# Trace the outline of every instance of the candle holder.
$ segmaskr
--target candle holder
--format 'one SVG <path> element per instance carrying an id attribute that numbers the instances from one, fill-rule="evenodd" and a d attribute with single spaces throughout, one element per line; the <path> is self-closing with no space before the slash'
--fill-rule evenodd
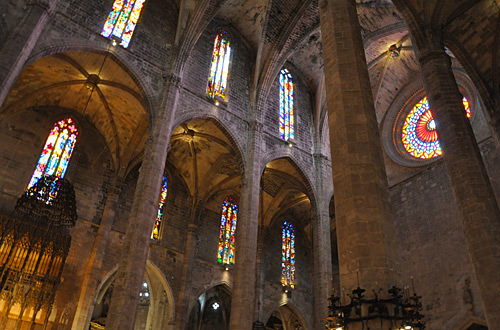
<path id="1" fill-rule="evenodd" d="M 420 313 L 422 309 L 421 297 L 414 293 L 410 296 L 408 289 L 404 290 L 395 286 L 388 290 L 388 294 L 385 298 L 381 298 L 377 292 L 373 289 L 373 298 L 367 298 L 365 295 L 366 290 L 359 286 L 347 295 L 350 300 L 349 304 L 341 305 L 341 297 L 334 293 L 329 299 L 329 313 L 328 317 L 324 319 L 326 329 L 331 330 L 348 330 L 349 326 L 357 323 L 361 323 L 363 328 L 370 329 L 369 324 L 385 320 L 390 322 L 389 330 L 421 330 L 425 329 L 425 324 L 422 320 L 424 316 Z"/>

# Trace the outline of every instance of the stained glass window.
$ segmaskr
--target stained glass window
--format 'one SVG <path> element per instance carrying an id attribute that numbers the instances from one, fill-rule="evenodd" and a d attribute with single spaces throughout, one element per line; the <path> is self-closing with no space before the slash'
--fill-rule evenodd
<path id="1" fill-rule="evenodd" d="M 281 70 L 279 79 L 280 85 L 280 137 L 285 140 L 294 139 L 294 113 L 293 109 L 294 95 L 294 87 L 291 75 L 287 68 Z"/>
<path id="2" fill-rule="evenodd" d="M 71 118 L 67 118 L 67 119 L 56 122 L 53 128 L 50 132 L 40 156 L 37 165 L 27 188 L 28 189 L 32 187 L 44 176 L 53 176 L 57 178 L 63 178 L 66 172 L 76 141 L 78 134 L 77 128 Z M 54 198 L 56 191 L 51 192 L 51 197 Z"/>
<path id="3" fill-rule="evenodd" d="M 111 11 L 106 21 L 102 30 L 101 35 L 107 38 L 121 40 L 120 45 L 127 49 L 136 25 L 140 16 L 145 0 L 115 0 Z"/>
<path id="4" fill-rule="evenodd" d="M 164 205 L 166 200 L 167 192 L 167 178 L 166 173 L 164 173 L 160 195 L 158 206 L 157 214 L 154 227 L 152 232 L 151 235 L 151 239 L 158 240 L 160 237 L 160 232 L 164 210 Z"/>
<path id="5" fill-rule="evenodd" d="M 443 154 L 438 138 L 435 121 L 427 99 L 427 97 L 423 97 L 412 109 L 407 116 L 403 125 L 402 132 L 402 140 L 404 148 L 411 156 L 422 159 L 429 159 L 437 157 Z M 469 102 L 464 96 L 462 99 L 467 118 L 471 118 L 471 112 Z"/>
<path id="6" fill-rule="evenodd" d="M 229 71 L 229 66 L 231 51 L 230 42 L 226 35 L 226 32 L 222 32 L 217 35 L 215 39 L 209 76 L 207 90 L 207 96 L 212 99 L 217 98 L 224 100 L 227 95 L 227 90 Z"/>
<path id="7" fill-rule="evenodd" d="M 220 226 L 219 244 L 218 251 L 218 262 L 224 264 L 234 264 L 235 260 L 235 234 L 237 222 L 238 209 L 237 205 L 231 197 L 228 197 L 222 204 L 222 210 Z"/>
<path id="8" fill-rule="evenodd" d="M 282 227 L 282 271 L 281 282 L 283 286 L 289 287 L 293 289 L 295 285 L 295 234 L 294 229 L 292 224 L 286 221 L 285 221 Z"/>

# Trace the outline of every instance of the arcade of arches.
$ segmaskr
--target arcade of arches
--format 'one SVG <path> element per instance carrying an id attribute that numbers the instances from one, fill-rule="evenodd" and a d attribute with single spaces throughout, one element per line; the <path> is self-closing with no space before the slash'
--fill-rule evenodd
<path id="1" fill-rule="evenodd" d="M 0 217 L 14 217 L 15 202 L 44 176 L 69 181 L 74 189 L 78 220 L 71 230 L 71 245 L 51 304 L 37 309 L 13 298 L 16 293 L 7 268 L 4 235 L 0 241 L 0 325 L 7 329 L 232 330 L 321 330 L 328 312 L 328 297 L 335 291 L 348 303 L 346 293 L 360 285 L 370 293 L 412 283 L 421 298 L 426 329 L 500 329 L 500 33 L 500 3 L 496 0 L 127 0 L 19 0 L 0 3 Z M 369 329 L 387 329 L 373 322 Z"/>

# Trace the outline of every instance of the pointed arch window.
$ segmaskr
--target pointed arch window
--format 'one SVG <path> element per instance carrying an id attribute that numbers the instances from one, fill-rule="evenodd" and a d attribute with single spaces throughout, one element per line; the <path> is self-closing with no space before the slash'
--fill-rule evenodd
<path id="1" fill-rule="evenodd" d="M 285 68 L 281 70 L 279 78 L 280 88 L 280 138 L 286 141 L 294 138 L 294 110 L 293 106 L 294 100 L 294 86 L 291 73 Z"/>
<path id="2" fill-rule="evenodd" d="M 162 222 L 164 212 L 164 208 L 166 200 L 167 194 L 167 177 L 166 173 L 164 173 L 162 181 L 162 186 L 161 188 L 159 201 L 158 205 L 157 214 L 155 222 L 154 227 L 151 234 L 151 239 L 158 240 L 160 239 L 160 233 Z"/>
<path id="3" fill-rule="evenodd" d="M 437 128 L 427 97 L 425 97 L 416 104 L 414 106 L 407 115 L 403 124 L 401 139 L 404 149 L 413 157 L 426 160 L 441 156 L 443 153 L 438 139 Z M 469 102 L 465 96 L 462 100 L 465 112 L 467 118 L 471 118 L 472 114 L 470 108 Z"/>
<path id="4" fill-rule="evenodd" d="M 207 96 L 212 99 L 219 99 L 225 102 L 227 95 L 227 91 L 229 72 L 229 66 L 231 54 L 231 50 L 230 41 L 227 36 L 226 32 L 221 32 L 215 38 L 210 70 L 207 89 Z"/>
<path id="5" fill-rule="evenodd" d="M 282 286 L 287 287 L 294 288 L 295 284 L 295 234 L 294 229 L 292 224 L 286 221 L 285 221 L 282 227 L 282 273 L 281 280 Z"/>
<path id="6" fill-rule="evenodd" d="M 74 149 L 78 133 L 76 126 L 71 118 L 66 118 L 55 123 L 53 128 L 50 132 L 40 156 L 36 167 L 27 188 L 28 190 L 32 187 L 44 176 L 53 176 L 57 178 L 63 178 L 66 172 L 72 153 Z M 56 192 L 52 192 L 53 196 L 54 198 Z"/>
<path id="7" fill-rule="evenodd" d="M 104 37 L 112 39 L 117 39 L 124 48 L 127 48 L 130 42 L 133 33 L 140 16 L 145 0 L 115 0 L 111 11 L 103 27 L 101 34 Z"/>
<path id="8" fill-rule="evenodd" d="M 237 222 L 238 211 L 238 207 L 233 198 L 229 197 L 222 203 L 222 211 L 220 225 L 220 230 L 218 252 L 218 263 L 229 265 L 234 264 L 235 260 L 235 234 Z"/>

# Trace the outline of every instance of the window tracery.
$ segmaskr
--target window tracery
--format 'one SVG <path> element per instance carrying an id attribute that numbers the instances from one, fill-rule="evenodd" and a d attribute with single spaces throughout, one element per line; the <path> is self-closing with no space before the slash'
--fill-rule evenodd
<path id="1" fill-rule="evenodd" d="M 424 97 L 413 107 L 406 117 L 403 125 L 401 139 L 404 148 L 411 156 L 425 160 L 431 159 L 439 156 L 443 154 L 438 138 L 437 129 L 436 131 L 437 126 L 430 108 L 427 97 Z M 467 118 L 471 118 L 470 104 L 466 97 L 462 98 L 463 103 Z"/>
<path id="2" fill-rule="evenodd" d="M 53 176 L 56 178 L 63 178 L 66 172 L 76 141 L 78 135 L 78 131 L 71 117 L 55 122 L 53 129 L 50 132 L 46 141 L 31 179 L 26 189 L 33 187 L 42 176 Z M 50 197 L 55 198 L 56 191 L 52 191 Z"/>
<path id="3" fill-rule="evenodd" d="M 218 250 L 218 257 L 217 261 L 222 264 L 229 265 L 234 264 L 235 260 L 235 234 L 237 222 L 238 211 L 238 207 L 233 198 L 229 197 L 222 203 L 222 211 L 220 225 L 219 245 Z"/>
<path id="4" fill-rule="evenodd" d="M 162 188 L 161 186 L 160 196 L 158 204 L 157 214 L 154 226 L 151 235 L 151 239 L 158 240 L 160 239 L 160 233 L 164 212 L 164 205 L 166 201 L 167 193 L 167 185 L 168 187 L 167 177 L 166 173 L 164 173 L 162 181 Z"/>
<path id="5" fill-rule="evenodd" d="M 294 86 L 291 73 L 285 68 L 281 70 L 279 78 L 280 88 L 280 138 L 287 141 L 294 138 L 294 110 L 293 106 L 294 100 Z"/>
<path id="6" fill-rule="evenodd" d="M 129 44 L 138 21 L 144 4 L 145 0 L 115 0 L 111 11 L 103 27 L 101 34 L 104 37 L 112 39 L 117 39 L 124 48 L 127 48 Z"/>
<path id="7" fill-rule="evenodd" d="M 282 225 L 282 273 L 281 280 L 282 286 L 291 288 L 292 290 L 295 286 L 295 232 L 292 224 L 286 221 Z"/>
<path id="8" fill-rule="evenodd" d="M 231 54 L 231 50 L 230 41 L 225 32 L 221 32 L 215 38 L 209 75 L 207 89 L 207 96 L 212 99 L 216 99 L 225 100 L 227 96 L 227 92 L 229 72 L 229 66 Z"/>

